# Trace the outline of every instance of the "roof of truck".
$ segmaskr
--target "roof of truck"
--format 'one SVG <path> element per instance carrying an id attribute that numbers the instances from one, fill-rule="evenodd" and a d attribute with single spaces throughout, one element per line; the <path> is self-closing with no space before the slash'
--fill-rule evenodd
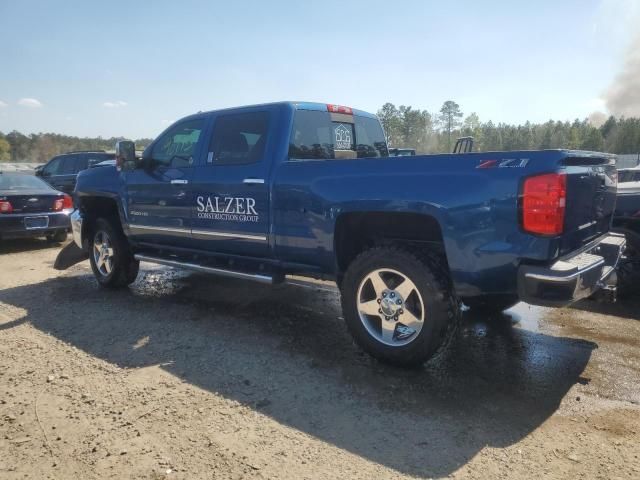
<path id="1" fill-rule="evenodd" d="M 335 105 L 326 103 L 314 102 L 290 101 L 282 101 L 278 102 L 275 102 L 238 106 L 199 112 L 192 115 L 189 115 L 183 118 L 190 118 L 213 113 L 244 109 L 253 109 L 261 107 L 282 106 L 289 106 L 297 110 L 305 110 L 328 111 L 328 105 Z M 365 111 L 348 107 L 352 112 L 355 115 L 363 117 L 377 118 L 376 115 Z"/>

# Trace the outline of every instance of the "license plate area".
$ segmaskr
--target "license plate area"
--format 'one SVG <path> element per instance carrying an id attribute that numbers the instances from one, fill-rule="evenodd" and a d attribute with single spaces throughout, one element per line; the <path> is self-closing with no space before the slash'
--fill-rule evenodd
<path id="1" fill-rule="evenodd" d="M 34 216 L 30 217 L 24 217 L 24 225 L 27 230 L 40 229 L 44 229 L 48 227 L 49 221 L 48 216 Z"/>

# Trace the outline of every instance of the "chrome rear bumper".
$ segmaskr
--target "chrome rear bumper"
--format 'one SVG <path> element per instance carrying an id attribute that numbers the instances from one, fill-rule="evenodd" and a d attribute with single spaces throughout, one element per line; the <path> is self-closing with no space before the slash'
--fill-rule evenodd
<path id="1" fill-rule="evenodd" d="M 534 305 L 551 306 L 555 307 L 568 305 L 576 301 L 590 296 L 603 287 L 611 288 L 610 284 L 615 280 L 615 270 L 626 245 L 625 237 L 619 234 L 611 233 L 603 238 L 588 250 L 559 259 L 550 266 L 528 265 L 520 265 L 518 272 L 518 293 L 521 300 Z"/>

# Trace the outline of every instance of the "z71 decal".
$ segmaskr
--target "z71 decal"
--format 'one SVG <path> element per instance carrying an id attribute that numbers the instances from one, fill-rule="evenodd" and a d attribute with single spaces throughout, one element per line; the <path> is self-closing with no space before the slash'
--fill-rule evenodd
<path id="1" fill-rule="evenodd" d="M 500 168 L 525 168 L 529 162 L 529 158 L 520 158 L 518 159 L 514 158 L 512 159 L 490 160 L 483 161 L 475 168 L 479 169 Z"/>
<path id="2" fill-rule="evenodd" d="M 196 207 L 197 218 L 204 219 L 245 222 L 259 222 L 259 216 L 255 208 L 256 203 L 254 198 L 248 197 L 212 196 L 206 196 L 202 195 L 196 197 L 197 209 Z"/>

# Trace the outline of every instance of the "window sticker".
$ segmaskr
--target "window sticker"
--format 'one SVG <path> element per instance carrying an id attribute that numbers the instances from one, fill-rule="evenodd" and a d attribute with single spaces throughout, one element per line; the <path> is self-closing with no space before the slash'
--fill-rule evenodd
<path id="1" fill-rule="evenodd" d="M 337 124 L 334 123 L 333 127 L 334 133 L 335 150 L 353 150 L 353 129 L 352 125 L 346 125 L 341 123 Z"/>

